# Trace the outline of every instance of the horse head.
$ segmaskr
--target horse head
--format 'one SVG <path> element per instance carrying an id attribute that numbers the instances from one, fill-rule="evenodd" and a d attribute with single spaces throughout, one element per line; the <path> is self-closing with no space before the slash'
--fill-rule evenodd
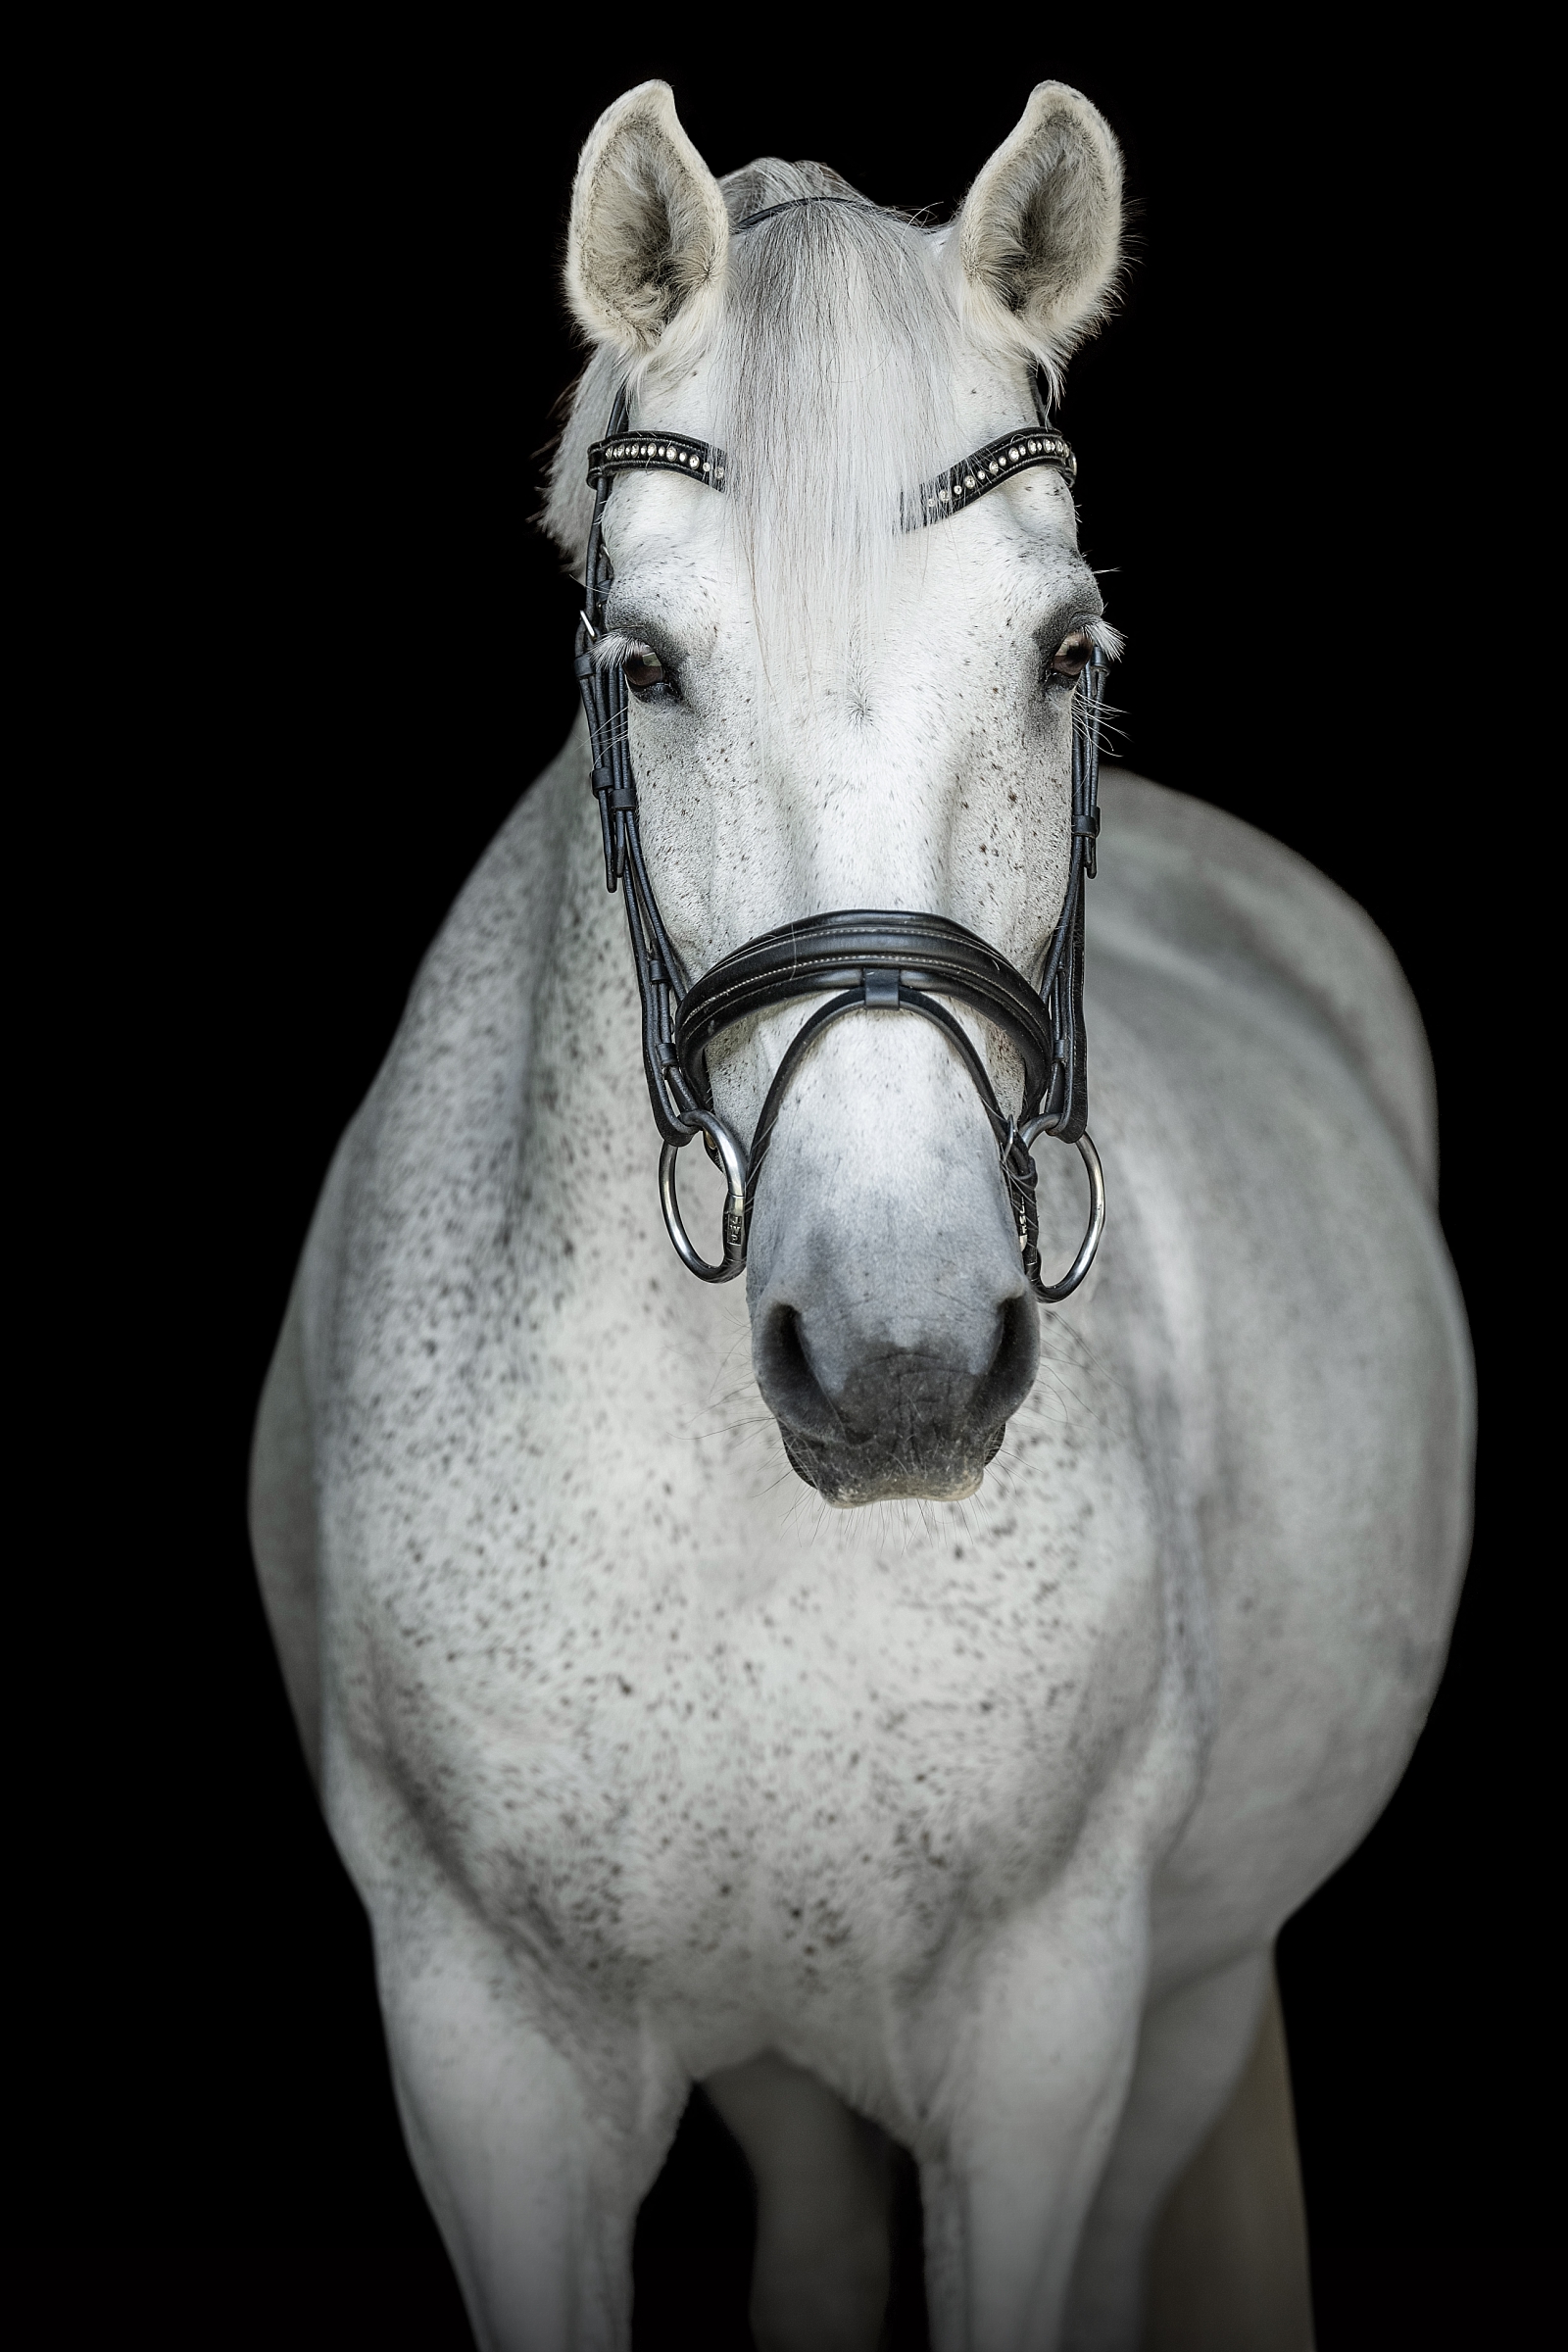
<path id="1" fill-rule="evenodd" d="M 1118 264 L 1120 162 L 1109 128 L 1077 92 L 1043 83 L 951 223 L 934 227 L 874 206 L 824 167 L 764 160 L 718 181 L 683 133 L 666 84 L 650 81 L 611 107 L 586 144 L 572 200 L 566 273 L 570 301 L 594 347 L 557 464 L 548 519 L 578 563 L 594 513 L 584 463 L 612 411 L 641 445 L 705 452 L 706 483 L 666 468 L 631 473 L 600 507 L 610 590 L 584 664 L 619 671 L 645 860 L 674 957 L 694 976 L 782 924 L 844 909 L 905 910 L 957 924 L 1038 978 L 1072 872 L 1074 686 L 1097 645 L 1113 651 L 1062 468 L 1034 463 L 936 529 L 919 510 L 961 455 L 1037 427 L 1071 349 L 1104 316 Z M 1035 1378 L 1040 1339 L 1016 1210 L 962 1048 L 933 1020 L 897 1017 L 870 1007 L 822 1029 L 791 1071 L 751 1200 L 748 1273 L 756 1373 L 796 1471 L 833 1503 L 972 1494 Z M 751 1139 L 807 1005 L 768 1006 L 712 1038 L 705 1063 L 712 1109 L 728 1134 Z M 950 1005 L 1001 1102 L 1018 1102 L 1024 1074 L 1016 1039 L 956 1001 Z"/>

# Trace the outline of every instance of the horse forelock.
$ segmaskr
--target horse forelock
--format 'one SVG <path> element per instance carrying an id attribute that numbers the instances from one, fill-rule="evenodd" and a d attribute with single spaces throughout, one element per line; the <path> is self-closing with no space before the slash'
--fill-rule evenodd
<path id="1" fill-rule="evenodd" d="M 730 459 L 725 514 L 765 648 L 798 654 L 815 644 L 850 641 L 876 626 L 903 533 L 904 501 L 953 457 L 962 435 L 955 395 L 962 352 L 960 323 L 932 235 L 900 216 L 854 202 L 796 205 L 735 238 L 722 306 L 704 356 L 710 433 Z M 592 503 L 580 486 L 589 443 L 603 432 L 622 361 L 601 350 L 584 372 L 556 461 L 546 521 L 570 559 L 580 560 Z M 825 167 L 766 160 L 722 182 L 732 220 L 806 194 L 857 194 Z M 657 351 L 632 374 L 632 399 L 668 408 Z M 703 429 L 670 414 L 671 428 Z"/>

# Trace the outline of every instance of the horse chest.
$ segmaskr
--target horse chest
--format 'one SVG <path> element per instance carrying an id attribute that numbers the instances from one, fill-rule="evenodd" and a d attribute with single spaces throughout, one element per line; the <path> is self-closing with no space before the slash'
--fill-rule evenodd
<path id="1" fill-rule="evenodd" d="M 1157 1554 L 1146 1522 L 1113 1500 L 1063 1508 L 1057 1446 L 1024 1446 L 1010 1505 L 976 1509 L 972 1529 L 897 1525 L 885 1549 L 873 1549 L 835 1517 L 809 1544 L 737 1505 L 706 1519 L 676 1474 L 639 1479 L 635 1445 L 588 1504 L 568 1452 L 529 1500 L 475 1502 L 476 1466 L 424 1494 L 394 1546 L 382 1543 L 368 1639 L 374 1738 L 436 1848 L 503 1934 L 559 1951 L 581 1982 L 631 1976 L 687 1999 L 793 1980 L 802 1998 L 844 1974 L 899 1975 L 927 1966 L 964 1915 L 1007 1909 L 1039 1892 L 1071 1850 L 1087 1810 L 1152 1717 L 1168 1664 Z M 1032 1452 L 1034 1481 L 1058 1479 L 1052 1512 L 1029 1513 Z"/>

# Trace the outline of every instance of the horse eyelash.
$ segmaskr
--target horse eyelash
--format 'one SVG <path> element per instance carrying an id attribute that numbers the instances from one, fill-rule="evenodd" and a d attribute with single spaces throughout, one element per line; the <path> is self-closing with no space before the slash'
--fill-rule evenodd
<path id="1" fill-rule="evenodd" d="M 645 642 L 618 632 L 604 632 L 591 644 L 591 658 L 595 666 L 601 668 L 616 666 L 633 655 L 656 661 L 662 659 Z"/>

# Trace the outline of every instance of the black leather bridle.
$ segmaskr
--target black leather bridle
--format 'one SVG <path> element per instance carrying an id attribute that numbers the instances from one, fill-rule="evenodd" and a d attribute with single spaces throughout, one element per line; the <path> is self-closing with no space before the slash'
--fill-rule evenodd
<path id="1" fill-rule="evenodd" d="M 785 1093 L 808 1046 L 832 1023 L 860 1008 L 917 1011 L 945 1032 L 968 1071 L 995 1134 L 1030 1288 L 1048 1303 L 1076 1290 L 1094 1260 L 1105 1218 L 1100 1158 L 1087 1132 L 1087 1069 L 1083 1007 L 1084 881 L 1096 872 L 1100 714 L 1105 663 L 1098 646 L 1081 675 L 1073 726 L 1071 857 L 1062 908 L 1047 950 L 1038 990 L 983 939 L 939 915 L 880 910 L 844 910 L 796 921 L 748 942 L 693 982 L 668 937 L 646 867 L 628 740 L 628 688 L 621 666 L 594 659 L 613 576 L 601 536 L 606 501 L 617 473 L 664 470 L 723 492 L 729 465 L 723 450 L 676 433 L 631 428 L 625 387 L 621 387 L 604 439 L 589 450 L 588 483 L 595 491 L 575 662 L 589 726 L 609 891 L 621 885 L 641 1003 L 644 1062 L 654 1116 L 662 1140 L 659 1184 L 666 1227 L 683 1263 L 706 1282 L 733 1280 L 744 1268 L 755 1191 Z M 770 1086 L 748 1152 L 713 1108 L 706 1059 L 708 1047 L 731 1025 L 802 996 L 829 995 L 793 1038 Z M 911 530 L 945 519 L 1004 480 L 1035 466 L 1051 466 L 1075 481 L 1073 451 L 1051 422 L 1037 384 L 1037 423 L 988 444 L 926 483 L 905 504 L 904 528 Z M 1077 1146 L 1091 1180 L 1091 1214 L 1082 1245 L 1066 1276 L 1052 1286 L 1041 1281 L 1033 1144 L 1042 1133 Z M 727 1180 L 721 1261 L 703 1260 L 685 1233 L 674 1183 L 676 1154 L 700 1133 Z M 1017 1116 L 1003 1111 L 980 1054 L 939 996 L 963 1002 L 1006 1035 L 1024 1066 L 1023 1096 Z M 797 203 L 850 201 L 811 197 L 773 207 L 737 224 L 742 229 Z"/>

